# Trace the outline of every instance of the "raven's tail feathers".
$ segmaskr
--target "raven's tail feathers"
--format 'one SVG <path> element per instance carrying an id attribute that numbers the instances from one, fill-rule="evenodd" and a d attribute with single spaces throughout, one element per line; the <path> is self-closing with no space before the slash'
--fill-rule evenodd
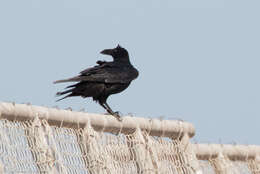
<path id="1" fill-rule="evenodd" d="M 60 99 L 56 100 L 56 102 L 60 101 L 66 98 L 71 96 L 71 94 L 68 95 Z"/>
<path id="2" fill-rule="evenodd" d="M 71 93 L 69 92 L 73 92 L 72 91 L 72 89 L 67 90 L 62 92 L 58 92 L 57 91 L 56 96 L 60 96 L 68 93 L 70 93 L 64 97 L 60 99 L 56 100 L 56 102 L 57 102 L 71 96 L 73 96 L 73 94 Z"/>

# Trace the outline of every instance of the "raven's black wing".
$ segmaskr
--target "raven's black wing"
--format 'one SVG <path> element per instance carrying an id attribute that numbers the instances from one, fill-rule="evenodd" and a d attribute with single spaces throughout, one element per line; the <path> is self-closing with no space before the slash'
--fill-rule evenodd
<path id="1" fill-rule="evenodd" d="M 117 64 L 113 62 L 108 62 L 92 67 L 80 72 L 80 75 L 67 79 L 55 81 L 54 83 L 69 82 L 86 81 L 93 82 L 112 83 L 128 83 L 130 82 L 138 76 L 138 71 L 130 64 L 127 65 L 123 64 Z"/>

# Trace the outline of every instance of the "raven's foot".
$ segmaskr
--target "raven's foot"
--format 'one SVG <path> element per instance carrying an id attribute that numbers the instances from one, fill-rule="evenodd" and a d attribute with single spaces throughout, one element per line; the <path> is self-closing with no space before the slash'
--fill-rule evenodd
<path id="1" fill-rule="evenodd" d="M 122 121 L 122 119 L 119 113 L 120 112 L 113 112 L 111 115 L 115 117 L 115 119 L 116 117 L 118 121 Z"/>
<path id="2" fill-rule="evenodd" d="M 113 112 L 112 110 L 106 102 L 103 103 L 99 101 L 99 104 L 105 109 L 106 109 L 107 112 L 113 116 L 119 121 L 122 121 L 122 117 L 121 119 L 119 112 Z"/>
<path id="3" fill-rule="evenodd" d="M 122 121 L 122 117 L 120 116 L 119 112 L 108 112 L 104 114 L 107 115 L 111 115 L 117 119 L 118 121 Z"/>

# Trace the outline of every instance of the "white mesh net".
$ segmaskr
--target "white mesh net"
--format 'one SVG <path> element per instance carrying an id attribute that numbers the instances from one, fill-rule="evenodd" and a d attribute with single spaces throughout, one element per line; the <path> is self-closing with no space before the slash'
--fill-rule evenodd
<path id="1" fill-rule="evenodd" d="M 77 129 L 49 126 L 45 120 L 41 121 L 12 122 L 14 121 L 0 120 L 0 156 L 2 171 L 5 173 L 49 173 L 53 172 L 62 173 L 103 173 L 107 174 L 114 173 L 124 174 L 141 173 L 188 174 L 199 172 L 209 174 L 228 172 L 230 174 L 247 174 L 260 172 L 256 168 L 256 163 L 252 159 L 246 162 L 236 161 L 230 161 L 224 157 L 207 160 L 197 160 L 194 153 L 186 153 L 185 148 L 179 140 L 173 140 L 166 138 L 149 136 L 146 132 L 142 132 L 138 129 L 134 134 L 128 135 L 121 134 L 117 135 L 94 131 L 90 126 L 83 129 Z M 192 166 L 192 160 L 198 162 L 200 169 L 199 171 L 196 166 Z"/>
<path id="2" fill-rule="evenodd" d="M 61 173 L 84 174 L 88 173 L 93 174 L 133 174 L 137 173 L 176 174 L 260 174 L 260 167 L 258 151 L 254 153 L 249 152 L 243 156 L 238 158 L 230 158 L 233 154 L 223 151 L 212 152 L 200 152 L 189 141 L 189 136 L 186 140 L 182 137 L 176 138 L 169 138 L 151 135 L 145 131 L 138 128 L 132 133 L 126 134 L 119 132 L 115 134 L 94 130 L 89 121 L 83 128 L 79 126 L 72 128 L 61 126 L 51 126 L 46 119 L 40 119 L 34 116 L 34 119 L 19 121 L 11 121 L 4 118 L 0 119 L 0 173 Z M 199 145 L 195 145 L 203 150 L 203 146 Z"/>

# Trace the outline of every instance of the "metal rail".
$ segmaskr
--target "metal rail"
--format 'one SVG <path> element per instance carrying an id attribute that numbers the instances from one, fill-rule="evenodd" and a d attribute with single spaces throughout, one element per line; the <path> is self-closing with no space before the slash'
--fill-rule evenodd
<path id="1" fill-rule="evenodd" d="M 142 130 L 148 132 L 152 136 L 159 136 L 173 138 L 173 139 L 182 137 L 184 134 L 188 134 L 192 138 L 195 134 L 195 130 L 192 124 L 187 122 L 170 120 L 166 120 L 150 119 L 137 117 L 125 116 L 121 122 L 111 116 L 107 115 L 96 114 L 57 109 L 55 108 L 49 108 L 24 104 L 5 103 L 3 101 L 0 105 L 0 118 L 1 118 L 13 121 L 14 120 L 20 121 L 27 120 L 33 120 L 36 116 L 41 119 L 46 119 L 50 125 L 60 126 L 72 128 L 84 128 L 86 124 L 90 121 L 92 127 L 97 131 L 101 131 L 113 133 L 117 133 L 130 134 L 136 131 L 138 127 Z"/>

